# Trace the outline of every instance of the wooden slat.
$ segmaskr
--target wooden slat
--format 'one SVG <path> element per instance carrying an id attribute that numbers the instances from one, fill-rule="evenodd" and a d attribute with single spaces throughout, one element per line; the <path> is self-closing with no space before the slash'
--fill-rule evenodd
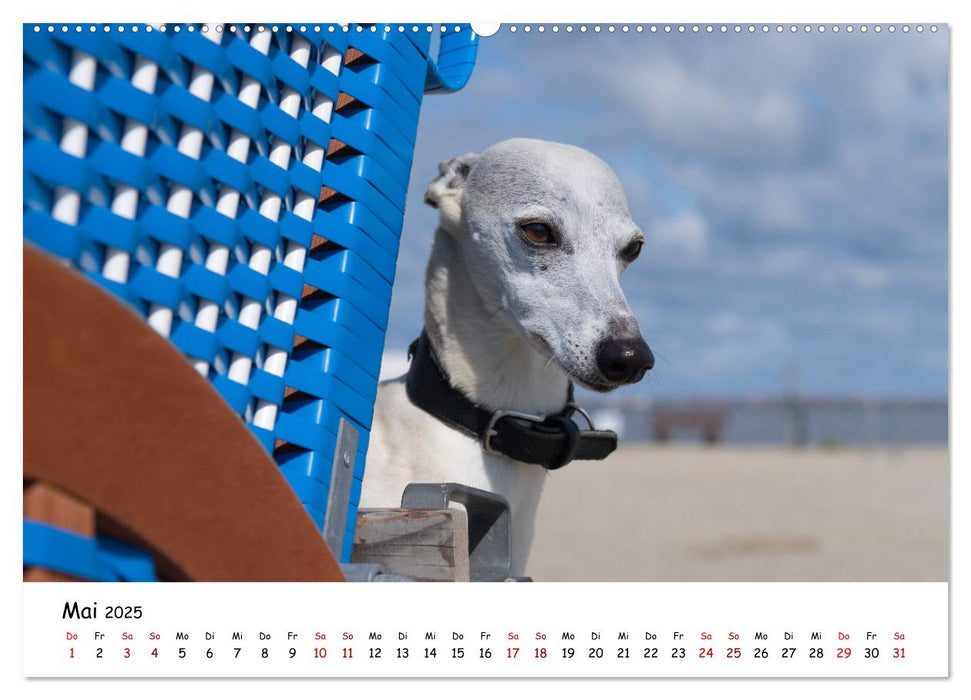
<path id="1" fill-rule="evenodd" d="M 332 245 L 330 240 L 318 234 L 313 233 L 310 249 L 311 254 Z M 307 296 L 307 287 L 310 286 L 305 284 L 303 297 Z"/>
<path id="2" fill-rule="evenodd" d="M 34 482 L 24 487 L 23 496 L 23 514 L 25 518 L 41 522 L 91 538 L 96 534 L 95 509 L 63 491 L 44 482 Z"/>
<path id="3" fill-rule="evenodd" d="M 45 482 L 38 481 L 24 485 L 23 496 L 23 516 L 28 519 L 41 522 L 88 537 L 94 537 L 96 532 L 96 511 L 90 505 Z M 66 574 L 45 568 L 33 566 L 23 568 L 23 582 L 71 582 L 83 580 Z"/>
<path id="4" fill-rule="evenodd" d="M 350 46 L 345 53 L 344 61 L 345 65 L 350 66 L 366 63 L 373 62 L 373 59 L 358 49 Z"/>
<path id="5" fill-rule="evenodd" d="M 342 201 L 349 201 L 349 198 L 331 187 L 323 186 L 319 195 L 318 204 L 324 204 Z"/>
<path id="6" fill-rule="evenodd" d="M 340 92 L 335 105 L 335 110 L 339 113 L 348 110 L 363 108 L 368 108 L 367 104 L 355 97 L 344 92 Z"/>
<path id="7" fill-rule="evenodd" d="M 75 582 L 84 580 L 72 576 L 40 567 L 25 567 L 23 570 L 23 580 L 25 583 L 42 582 Z"/>
<path id="8" fill-rule="evenodd" d="M 361 509 L 359 513 L 351 562 L 380 564 L 393 573 L 409 576 L 420 581 L 469 581 L 468 536 L 467 516 L 463 510 Z"/>
<path id="9" fill-rule="evenodd" d="M 339 140 L 332 138 L 329 142 L 327 156 L 328 159 L 335 158 L 339 158 L 347 156 L 360 155 L 358 150 Z"/>

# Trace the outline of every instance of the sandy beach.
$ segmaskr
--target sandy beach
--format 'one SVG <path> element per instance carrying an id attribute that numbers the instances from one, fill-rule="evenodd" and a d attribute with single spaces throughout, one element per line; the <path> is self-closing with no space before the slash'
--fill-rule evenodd
<path id="1" fill-rule="evenodd" d="M 527 570 L 536 581 L 940 581 L 948 577 L 948 453 L 944 447 L 798 449 L 683 445 L 627 445 L 605 462 L 576 462 L 550 475 L 540 504 L 535 541 Z"/>

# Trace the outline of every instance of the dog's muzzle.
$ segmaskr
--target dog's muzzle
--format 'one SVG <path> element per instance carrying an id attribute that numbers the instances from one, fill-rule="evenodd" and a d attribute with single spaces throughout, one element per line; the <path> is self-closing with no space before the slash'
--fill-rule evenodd
<path id="1" fill-rule="evenodd" d="M 635 383 L 641 380 L 644 376 L 654 365 L 654 356 L 648 345 L 640 335 L 628 338 L 616 338 L 603 341 L 597 348 L 596 355 L 598 370 L 608 381 L 626 384 Z"/>

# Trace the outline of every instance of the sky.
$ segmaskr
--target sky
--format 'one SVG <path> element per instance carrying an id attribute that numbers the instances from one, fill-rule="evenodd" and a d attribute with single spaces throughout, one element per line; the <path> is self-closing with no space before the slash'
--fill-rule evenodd
<path id="1" fill-rule="evenodd" d="M 622 277 L 622 287 L 658 362 L 642 383 L 615 392 L 624 397 L 750 396 L 780 394 L 791 381 L 802 394 L 834 396 L 944 396 L 947 391 L 947 178 L 948 53 L 946 31 L 917 33 L 733 34 L 510 33 L 506 28 L 481 40 L 476 68 L 467 87 L 456 94 L 426 96 L 421 116 L 388 332 L 386 374 L 403 366 L 403 352 L 422 326 L 424 270 L 438 216 L 420 200 L 440 161 L 513 137 L 531 137 L 573 144 L 591 150 L 614 168 L 625 188 L 631 213 L 647 237 L 641 256 Z"/>

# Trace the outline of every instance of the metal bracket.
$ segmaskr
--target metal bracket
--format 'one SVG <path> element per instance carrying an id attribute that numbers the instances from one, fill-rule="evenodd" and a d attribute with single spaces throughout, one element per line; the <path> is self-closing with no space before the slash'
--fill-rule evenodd
<path id="1" fill-rule="evenodd" d="M 459 503 L 465 506 L 468 518 L 469 538 L 469 572 L 471 581 L 502 581 L 508 578 L 511 566 L 511 516 L 508 501 L 500 495 L 456 483 L 409 484 L 402 494 L 401 508 L 438 509 L 447 509 L 450 503 Z"/>
<path id="2" fill-rule="evenodd" d="M 358 430 L 349 422 L 341 417 L 339 424 L 336 445 L 332 465 L 332 469 L 323 529 L 324 538 L 336 558 L 340 561 L 347 522 L 358 440 Z"/>

